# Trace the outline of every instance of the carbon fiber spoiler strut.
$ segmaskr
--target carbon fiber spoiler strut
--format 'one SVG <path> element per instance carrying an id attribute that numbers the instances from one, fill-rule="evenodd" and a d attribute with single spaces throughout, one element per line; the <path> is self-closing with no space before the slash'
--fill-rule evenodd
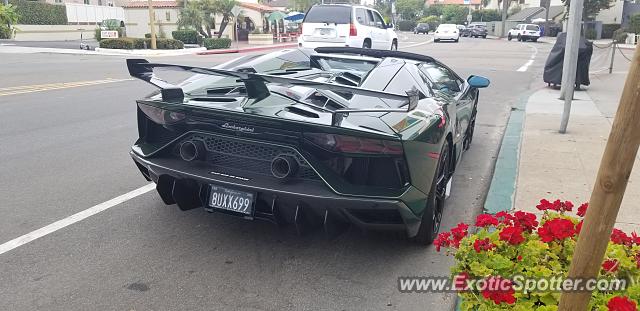
<path id="1" fill-rule="evenodd" d="M 313 81 L 296 78 L 290 78 L 272 75 L 212 68 L 208 68 L 158 63 L 151 63 L 144 59 L 127 59 L 127 66 L 131 76 L 149 83 L 161 89 L 162 98 L 166 101 L 180 101 L 185 97 L 182 89 L 155 76 L 153 70 L 155 68 L 165 68 L 178 71 L 184 71 L 199 74 L 229 77 L 234 77 L 242 81 L 245 85 L 248 98 L 260 100 L 267 97 L 270 93 L 265 83 L 275 83 L 307 87 L 334 92 L 341 92 L 385 99 L 404 101 L 408 107 L 406 108 L 339 109 L 332 111 L 332 126 L 337 126 L 344 117 L 350 113 L 369 112 L 408 112 L 413 110 L 418 106 L 419 94 L 416 89 L 408 90 L 405 95 L 344 85 Z"/>

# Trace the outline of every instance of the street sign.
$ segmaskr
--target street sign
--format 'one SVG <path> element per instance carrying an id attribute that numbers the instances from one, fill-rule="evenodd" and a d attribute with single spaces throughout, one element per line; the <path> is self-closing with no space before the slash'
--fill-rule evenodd
<path id="1" fill-rule="evenodd" d="M 111 38 L 119 38 L 118 31 L 112 30 L 102 30 L 101 33 L 101 37 L 102 39 Z"/>

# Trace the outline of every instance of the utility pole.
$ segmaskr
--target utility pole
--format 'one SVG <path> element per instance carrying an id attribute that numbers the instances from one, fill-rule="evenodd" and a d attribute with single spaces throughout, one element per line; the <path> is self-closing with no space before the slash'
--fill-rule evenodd
<path id="1" fill-rule="evenodd" d="M 592 280 L 597 278 L 610 238 L 635 160 L 640 142 L 640 106 L 637 101 L 637 95 L 640 91 L 640 54 L 636 48 L 626 80 L 600 165 L 589 204 L 573 255 L 568 275 L 566 280 Z M 586 311 L 592 295 L 591 291 L 571 291 L 561 293 L 558 311 Z"/>
<path id="2" fill-rule="evenodd" d="M 151 38 L 151 49 L 156 49 L 157 47 L 156 41 L 155 20 L 155 15 L 153 7 L 152 0 L 148 0 L 149 18 L 149 22 Z"/>
<path id="3" fill-rule="evenodd" d="M 502 17 L 501 32 L 501 36 L 499 37 L 505 37 L 506 31 L 506 24 L 507 16 L 509 5 L 511 0 L 502 0 L 503 7 L 502 10 Z"/>
<path id="4" fill-rule="evenodd" d="M 584 0 L 572 0 L 569 9 L 569 13 L 568 28 L 566 40 L 564 57 L 560 99 L 564 99 L 564 108 L 559 132 L 563 134 L 566 132 L 574 93 L 577 68 L 579 46 L 581 34 L 581 25 Z"/>

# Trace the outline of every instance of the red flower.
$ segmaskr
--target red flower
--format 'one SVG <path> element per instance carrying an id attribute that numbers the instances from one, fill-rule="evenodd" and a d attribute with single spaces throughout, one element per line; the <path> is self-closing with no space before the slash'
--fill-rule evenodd
<path id="1" fill-rule="evenodd" d="M 614 273 L 618 270 L 619 266 L 618 261 L 615 259 L 608 259 L 604 261 L 602 265 L 602 269 L 604 273 Z"/>
<path id="2" fill-rule="evenodd" d="M 459 247 L 460 242 L 468 233 L 468 225 L 463 223 L 459 223 L 457 226 L 451 229 L 451 246 L 455 247 L 455 248 Z"/>
<path id="3" fill-rule="evenodd" d="M 476 221 L 476 227 L 477 227 L 497 226 L 499 224 L 498 219 L 493 216 L 489 214 L 481 214 L 477 216 Z"/>
<path id="4" fill-rule="evenodd" d="M 520 255 L 518 255 L 517 258 L 518 261 L 522 261 L 523 257 Z"/>
<path id="5" fill-rule="evenodd" d="M 539 204 L 535 207 L 542 211 L 551 210 L 560 212 L 571 211 L 574 206 L 572 202 L 570 201 L 560 201 L 559 199 L 554 201 L 555 202 L 551 202 L 545 199 L 541 199 Z"/>
<path id="6" fill-rule="evenodd" d="M 513 222 L 515 226 L 518 226 L 524 231 L 530 232 L 538 226 L 538 223 L 536 219 L 536 215 L 534 214 L 521 211 L 516 211 L 514 214 L 514 220 Z"/>
<path id="7" fill-rule="evenodd" d="M 538 228 L 538 234 L 543 242 L 550 242 L 554 240 L 562 241 L 567 238 L 573 237 L 576 233 L 575 225 L 569 220 L 561 218 L 556 218 L 545 222 L 542 227 Z"/>
<path id="8" fill-rule="evenodd" d="M 634 243 L 633 242 L 632 238 L 622 231 L 614 228 L 611 235 L 611 238 L 610 238 L 613 243 L 623 245 L 630 246 Z"/>
<path id="9" fill-rule="evenodd" d="M 499 236 L 500 240 L 508 242 L 508 243 L 513 245 L 517 245 L 523 242 L 524 238 L 522 234 L 522 228 L 515 226 L 508 226 L 510 227 L 505 227 L 499 234 Z"/>
<path id="10" fill-rule="evenodd" d="M 636 304 L 637 303 L 625 296 L 617 296 L 613 297 L 608 301 L 607 306 L 609 311 L 638 311 L 638 309 Z"/>
<path id="11" fill-rule="evenodd" d="M 640 235 L 639 237 L 635 231 L 631 233 L 632 241 L 632 243 L 636 245 L 640 245 Z"/>
<path id="12" fill-rule="evenodd" d="M 512 215 L 506 212 L 502 211 L 500 211 L 495 215 L 499 220 L 502 223 L 508 226 L 511 225 L 514 218 Z"/>
<path id="13" fill-rule="evenodd" d="M 491 243 L 490 239 L 486 238 L 481 240 L 479 239 L 475 240 L 473 246 L 476 252 L 479 253 L 482 251 L 487 251 L 492 249 L 496 246 L 492 243 Z"/>
<path id="14" fill-rule="evenodd" d="M 482 296 L 486 299 L 491 299 L 495 304 L 499 304 L 505 302 L 508 304 L 513 304 L 516 302 L 516 298 L 514 296 L 515 291 L 510 280 L 502 278 L 498 276 L 492 276 L 485 280 L 487 285 L 481 290 Z"/>
<path id="15" fill-rule="evenodd" d="M 438 253 L 441 249 L 441 247 L 448 247 L 452 244 L 451 243 L 449 239 L 451 234 L 450 232 L 442 232 L 434 239 L 433 243 L 435 246 Z"/>
<path id="16" fill-rule="evenodd" d="M 584 203 L 579 207 L 578 208 L 577 215 L 581 217 L 584 217 L 586 214 L 587 209 L 589 205 L 588 203 Z"/>
<path id="17" fill-rule="evenodd" d="M 570 201 L 564 201 L 562 204 L 562 210 L 565 211 L 572 211 L 572 209 L 574 206 L 574 204 Z"/>

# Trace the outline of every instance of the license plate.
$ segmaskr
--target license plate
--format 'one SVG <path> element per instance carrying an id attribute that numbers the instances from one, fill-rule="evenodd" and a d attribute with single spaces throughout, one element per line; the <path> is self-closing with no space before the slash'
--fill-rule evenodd
<path id="1" fill-rule="evenodd" d="M 209 207 L 239 213 L 246 215 L 253 215 L 254 201 L 254 193 L 236 190 L 214 185 L 210 185 Z"/>

